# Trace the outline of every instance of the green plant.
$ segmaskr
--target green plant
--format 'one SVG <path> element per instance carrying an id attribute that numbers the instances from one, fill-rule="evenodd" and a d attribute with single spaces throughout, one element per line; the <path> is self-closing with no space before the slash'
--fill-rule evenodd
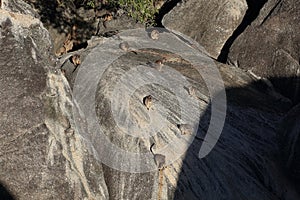
<path id="1" fill-rule="evenodd" d="M 154 0 L 108 0 L 104 1 L 101 1 L 102 3 L 105 2 L 110 5 L 110 7 L 120 8 L 124 10 L 129 16 L 138 21 L 148 26 L 153 25 L 155 25 L 155 14 L 158 13 L 158 9 L 154 6 Z M 101 3 L 100 2 L 99 0 L 83 0 L 83 4 L 88 7 L 93 8 L 95 8 L 97 2 Z"/>
<path id="2" fill-rule="evenodd" d="M 95 8 L 95 0 L 87 0 L 86 4 L 88 7 Z"/>
<path id="3" fill-rule="evenodd" d="M 129 16 L 142 23 L 148 26 L 153 25 L 155 25 L 155 15 L 158 11 L 159 10 L 155 8 L 153 0 L 118 0 L 120 1 L 112 0 L 107 1 L 111 4 L 116 5 L 116 4 L 121 8 L 126 11 Z"/>

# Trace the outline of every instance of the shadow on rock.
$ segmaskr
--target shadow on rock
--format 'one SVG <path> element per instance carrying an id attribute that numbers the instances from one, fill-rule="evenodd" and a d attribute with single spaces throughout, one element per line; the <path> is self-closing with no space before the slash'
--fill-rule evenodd
<path id="1" fill-rule="evenodd" d="M 0 182 L 0 199 L 5 200 L 13 200 L 15 199 L 11 193 L 10 195 L 10 193 Z"/>
<path id="2" fill-rule="evenodd" d="M 59 4 L 60 1 L 54 0 L 39 1 L 35 1 L 27 0 L 38 12 L 41 20 L 53 36 L 54 46 L 59 45 L 54 42 L 58 39 L 56 35 L 64 34 L 66 35 L 72 33 L 72 38 L 74 41 L 73 51 L 82 48 L 86 48 L 86 42 L 96 31 L 96 23 L 94 11 L 93 9 L 89 9 L 85 7 L 77 2 L 67 1 L 63 1 Z M 62 38 L 66 40 L 66 37 Z"/>
<path id="3" fill-rule="evenodd" d="M 205 114 L 201 117 L 198 130 L 197 135 L 188 150 L 184 159 L 174 195 L 175 200 L 187 199 L 191 200 L 198 199 L 216 200 L 223 199 L 228 199 L 237 200 L 241 199 L 248 200 L 259 199 L 282 200 L 299 199 L 299 185 L 300 176 L 298 172 L 299 168 L 297 157 L 299 154 L 299 138 L 299 128 L 297 129 L 296 117 L 300 115 L 299 109 L 286 116 L 292 105 L 291 101 L 280 95 L 267 95 L 272 91 L 266 91 L 263 83 L 259 82 L 255 82 L 244 87 L 227 89 L 227 112 L 224 126 L 217 143 L 206 157 L 199 159 L 199 152 L 205 143 L 213 143 L 208 138 L 206 134 L 208 127 L 211 114 L 211 105 L 208 106 Z M 286 78 L 275 79 L 274 77 L 273 81 L 281 81 Z M 211 124 L 216 127 L 219 124 Z"/>

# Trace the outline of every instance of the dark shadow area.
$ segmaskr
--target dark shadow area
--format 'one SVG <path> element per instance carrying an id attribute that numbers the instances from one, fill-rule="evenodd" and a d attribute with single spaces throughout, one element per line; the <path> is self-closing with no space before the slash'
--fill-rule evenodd
<path id="1" fill-rule="evenodd" d="M 76 35 L 72 35 L 74 41 L 74 45 L 72 51 L 77 50 L 81 48 L 85 48 L 87 45 L 86 41 L 90 39 L 96 32 L 96 26 L 93 24 L 97 21 L 95 17 L 90 17 L 91 13 L 96 12 L 96 7 L 94 10 L 81 0 L 71 1 L 59 0 L 36 0 L 38 1 L 27 0 L 26 2 L 28 3 L 37 10 L 39 15 L 42 22 L 49 31 L 50 27 L 54 29 L 59 33 L 63 33 L 66 34 L 71 33 L 74 26 L 76 27 Z M 79 15 L 79 9 L 83 9 L 82 14 Z M 101 7 L 101 9 L 106 9 L 106 7 Z M 61 4 L 58 3 L 61 2 Z"/>
<path id="2" fill-rule="evenodd" d="M 72 47 L 72 51 L 76 51 L 80 49 L 85 49 L 88 45 L 88 43 L 86 42 L 81 42 L 83 43 L 74 44 L 73 49 Z"/>
<path id="3" fill-rule="evenodd" d="M 284 164 L 283 167 L 285 171 L 286 171 L 289 178 L 294 184 L 298 186 L 298 191 L 300 191 L 300 186 L 299 188 L 300 180 L 300 172 L 299 168 L 300 164 L 300 139 L 299 135 L 300 129 L 300 104 L 299 104 L 295 106 L 294 106 L 292 110 L 288 113 L 282 121 L 281 125 L 279 128 L 278 133 L 281 133 L 280 137 L 279 146 L 281 150 L 282 148 L 282 159 Z"/>
<path id="4" fill-rule="evenodd" d="M 156 26 L 159 27 L 163 27 L 162 22 L 162 20 L 165 14 L 169 13 L 180 1 L 181 3 L 181 0 L 172 0 L 167 2 L 160 8 L 159 13 L 157 13 L 155 18 Z"/>
<path id="5" fill-rule="evenodd" d="M 222 63 L 226 63 L 228 57 L 229 51 L 232 45 L 239 35 L 243 33 L 247 27 L 248 26 L 256 19 L 259 14 L 260 11 L 264 5 L 267 1 L 268 0 L 257 0 L 259 1 L 251 0 L 247 0 L 248 9 L 247 10 L 243 19 L 241 23 L 236 29 L 226 42 L 223 47 L 220 54 L 217 59 L 218 61 Z"/>
<path id="6" fill-rule="evenodd" d="M 13 200 L 15 199 L 11 193 L 10 195 L 10 193 L 0 182 L 0 199 L 3 200 Z"/>
<path id="7" fill-rule="evenodd" d="M 198 199 L 217 200 L 252 200 L 256 199 L 273 200 L 295 200 L 300 199 L 300 161 L 299 157 L 300 153 L 299 146 L 300 126 L 299 122 L 300 116 L 300 105 L 295 113 L 283 122 L 286 115 L 293 107 L 292 102 L 273 94 L 275 92 L 269 89 L 264 82 L 258 81 L 242 87 L 234 88 L 229 88 L 226 90 L 227 100 L 227 109 L 225 123 L 220 136 L 216 144 L 208 155 L 200 160 L 198 155 L 201 147 L 206 144 L 213 144 L 206 136 L 209 124 L 216 127 L 218 124 L 210 121 L 211 113 L 211 105 L 207 105 L 207 109 L 200 119 L 197 135 L 188 150 L 184 158 L 173 199 L 178 200 L 194 200 Z M 280 82 L 292 81 L 289 78 L 273 78 L 273 81 Z M 295 77 L 291 79 L 295 82 Z M 218 98 L 217 94 L 214 98 Z"/>
<path id="8" fill-rule="evenodd" d="M 300 82 L 299 77 L 298 77 L 294 76 L 296 77 L 284 78 L 271 78 L 269 79 L 270 81 L 279 93 L 288 98 L 294 103 L 292 104 L 298 104 L 300 101 Z"/>
<path id="9" fill-rule="evenodd" d="M 73 22 L 66 16 L 64 16 L 65 11 L 63 6 L 62 5 L 58 5 L 58 1 L 56 0 L 43 0 L 45 1 L 41 1 L 27 2 L 29 3 L 37 10 L 40 16 L 41 21 L 47 26 L 51 26 L 56 29 L 61 33 L 65 32 L 66 27 L 72 28 Z M 77 15 L 74 11 L 76 8 L 74 4 L 73 3 L 71 7 L 70 5 L 70 14 L 72 14 Z"/>

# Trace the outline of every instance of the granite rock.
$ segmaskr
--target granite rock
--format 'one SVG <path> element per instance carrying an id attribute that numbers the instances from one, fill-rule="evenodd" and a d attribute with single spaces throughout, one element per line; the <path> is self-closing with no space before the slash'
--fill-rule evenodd
<path id="1" fill-rule="evenodd" d="M 205 48 L 209 55 L 214 58 L 218 57 L 223 46 L 227 40 L 232 34 L 242 21 L 247 9 L 247 1 L 215 1 L 191 0 L 189 1 L 183 1 L 180 3 L 164 16 L 162 23 L 166 28 L 180 32 L 194 39 Z"/>
<path id="2" fill-rule="evenodd" d="M 299 11 L 300 5 L 299 1 L 290 0 L 274 1 L 268 1 L 262 8 L 258 16 L 234 42 L 228 50 L 227 62 L 239 67 L 242 69 L 251 71 L 262 78 L 269 78 L 276 89 L 285 96 L 291 99 L 295 104 L 300 100 L 299 89 L 299 81 L 298 79 L 300 71 L 299 59 L 300 39 L 299 33 L 300 29 L 299 20 Z"/>

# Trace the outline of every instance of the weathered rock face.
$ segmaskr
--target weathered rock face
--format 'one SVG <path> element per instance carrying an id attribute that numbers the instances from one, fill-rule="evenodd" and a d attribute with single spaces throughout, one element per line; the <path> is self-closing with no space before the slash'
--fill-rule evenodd
<path id="1" fill-rule="evenodd" d="M 299 195 L 294 188 L 293 184 L 282 170 L 280 156 L 282 152 L 278 145 L 276 128 L 281 117 L 289 108 L 291 104 L 269 87 L 237 68 L 224 65 L 218 66 L 227 89 L 227 100 L 228 98 L 226 121 L 221 137 L 213 151 L 206 158 L 198 159 L 199 148 L 204 144 L 201 138 L 204 138 L 208 126 L 210 115 L 210 110 L 207 103 L 208 93 L 202 78 L 189 63 L 168 52 L 163 52 L 151 49 L 145 49 L 141 52 L 128 53 L 113 62 L 101 77 L 96 95 L 96 107 L 99 123 L 103 125 L 104 131 L 110 142 L 124 149 L 140 153 L 147 152 L 152 142 L 158 144 L 158 149 L 170 141 L 171 137 L 178 136 L 176 128 L 164 130 L 154 137 L 147 140 L 147 137 L 137 138 L 132 137 L 129 132 L 123 132 L 117 126 L 113 113 L 113 103 L 115 98 L 129 103 L 129 107 L 119 106 L 118 116 L 126 122 L 127 110 L 141 127 L 151 115 L 142 105 L 142 97 L 152 92 L 158 101 L 153 109 L 158 112 L 165 112 L 164 107 L 168 110 L 166 116 L 171 127 L 172 117 L 178 116 L 179 104 L 172 98 L 173 94 L 168 92 L 165 87 L 146 85 L 131 92 L 137 83 L 136 77 L 122 80 L 123 76 L 140 64 L 144 65 L 147 61 L 156 60 L 162 57 L 168 58 L 166 64 L 187 77 L 185 78 L 199 90 L 202 97 L 197 100 L 200 106 L 202 114 L 196 138 L 188 149 L 187 153 L 159 173 L 148 173 L 134 174 L 122 172 L 105 167 L 104 172 L 110 198 L 115 199 L 137 199 L 141 198 L 154 199 L 212 199 L 298 199 Z M 107 56 L 118 53 L 118 45 L 112 44 L 123 42 L 111 39 L 108 43 L 117 49 L 108 49 L 100 45 L 96 47 L 85 57 L 81 66 L 73 74 L 68 74 L 70 80 L 74 80 L 76 72 L 82 69 L 80 77 L 88 86 L 93 87 L 91 83 L 95 81 L 93 74 L 99 74 L 99 55 L 105 52 Z M 94 148 L 103 144 L 97 135 L 83 135 Z M 116 93 L 121 96 L 117 98 L 113 94 L 118 84 L 124 86 L 124 90 L 120 90 Z M 136 164 L 121 158 L 115 158 L 122 160 L 123 165 L 130 165 L 133 169 Z M 81 93 L 82 101 L 90 104 L 84 97 L 88 97 L 90 93 Z M 155 77 L 149 72 L 145 68 L 143 72 L 151 79 Z M 168 73 L 167 69 L 162 69 L 161 74 Z M 178 90 L 182 83 L 177 80 Z M 127 94 L 131 94 L 130 99 L 126 99 Z M 83 91 L 90 89 L 83 86 Z M 126 186 L 134 184 L 134 188 Z M 114 160 L 114 154 L 109 158 Z M 163 178 L 160 178 L 160 173 L 163 173 Z M 92 154 L 97 157 L 97 153 Z"/>
<path id="2" fill-rule="evenodd" d="M 300 34 L 299 36 L 300 27 L 299 23 L 300 17 L 300 5 L 299 1 L 289 0 L 277 1 L 269 1 L 265 4 L 256 20 L 235 40 L 233 44 L 228 50 L 228 62 L 232 63 L 241 68 L 246 70 L 250 70 L 259 76 L 266 78 L 270 78 L 274 86 L 283 94 L 296 102 L 300 100 L 299 89 L 299 81 L 298 79 L 300 71 L 299 60 L 300 52 Z M 287 77 L 295 77 L 294 79 Z"/>
<path id="3" fill-rule="evenodd" d="M 73 54 L 68 54 L 55 63 L 51 51 L 52 46 L 48 32 L 36 18 L 33 10 L 25 11 L 16 6 L 23 1 L 4 1 L 7 10 L 0 10 L 0 42 L 1 46 L 0 53 L 0 126 L 0 194 L 17 199 L 203 199 L 299 199 L 299 195 L 296 191 L 292 182 L 281 164 L 291 157 L 293 162 L 285 166 L 289 169 L 297 169 L 296 147 L 291 143 L 297 134 L 283 134 L 275 129 L 282 116 L 290 107 L 290 103 L 268 86 L 236 67 L 220 64 L 215 66 L 221 73 L 227 92 L 227 112 L 225 124 L 222 134 L 216 146 L 208 156 L 202 159 L 198 158 L 199 149 L 204 145 L 212 107 L 210 103 L 208 88 L 203 77 L 205 70 L 200 74 L 190 62 L 176 54 L 166 51 L 149 48 L 127 52 L 121 56 L 118 44 L 124 40 L 130 43 L 136 41 L 138 35 L 131 35 L 126 38 L 115 37 L 110 39 L 96 38 L 90 41 L 87 49 L 76 52 L 81 55 L 82 63 L 76 68 L 67 57 Z M 165 154 L 163 146 L 173 139 L 191 137 L 182 135 L 176 125 L 185 117 L 191 117 L 200 123 L 196 137 L 188 147 L 187 152 L 171 163 L 163 170 L 139 173 L 123 172 L 99 162 L 99 156 L 108 151 L 107 144 L 113 144 L 129 152 L 150 154 L 149 147 L 152 143 L 156 144 L 154 152 L 166 155 L 166 162 L 179 155 Z M 84 111 L 85 107 L 80 107 L 80 102 L 90 93 L 85 93 L 93 83 L 95 87 L 95 104 L 91 111 L 95 110 L 96 116 L 92 119 L 88 113 L 74 111 Z M 147 127 L 150 120 L 157 122 L 165 122 L 170 125 L 152 137 L 148 137 L 147 132 L 134 132 L 133 126 Z M 114 161 L 121 167 L 129 167 L 136 170 L 136 166 L 155 166 L 154 159 L 147 162 L 136 163 L 110 153 L 106 159 Z M 165 65 L 161 71 L 149 67 L 148 61 L 152 61 L 166 57 Z M 153 107 L 147 110 L 143 104 L 143 97 L 152 92 L 155 99 Z M 128 127 L 132 132 L 118 128 L 116 122 L 127 122 L 127 116 L 131 116 L 135 123 Z M 99 133 L 91 132 L 90 120 L 94 120 L 105 130 L 102 139 Z M 283 150 L 278 148 L 278 135 L 286 140 L 291 149 Z M 161 76 L 177 88 L 173 92 L 169 84 L 150 82 Z M 189 96 L 189 88 L 181 87 L 183 83 L 194 86 L 196 96 Z M 187 106 L 192 112 L 181 109 L 180 99 L 190 102 Z M 209 75 L 214 87 L 223 81 Z M 201 111 L 200 118 L 193 118 L 194 107 Z M 76 87 L 85 87 L 76 100 Z M 210 69 L 210 64 L 203 62 L 200 69 Z M 143 77 L 150 84 L 137 85 Z M 179 48 L 177 50 L 189 56 L 189 51 Z M 157 112 L 162 113 L 162 119 L 152 115 Z M 99 75 L 99 70 L 105 70 L 99 79 L 93 79 Z M 55 66 L 64 69 L 66 78 Z M 138 70 L 129 76 L 135 66 L 139 66 Z M 199 51 L 188 45 L 190 52 Z M 111 55 L 120 55 L 119 59 L 112 59 Z M 113 61 L 105 68 L 104 64 L 109 61 Z M 113 47 L 103 45 L 108 41 Z M 214 99 L 220 97 L 219 93 L 215 93 Z M 178 145 L 174 150 L 179 150 L 183 147 Z M 80 76 L 82 82 L 77 82 Z M 82 123 L 83 127 L 79 126 L 78 122 Z M 90 101 L 85 106 L 90 106 Z"/>
<path id="4" fill-rule="evenodd" d="M 171 12 L 164 16 L 163 21 L 163 25 L 167 28 L 180 32 L 193 38 L 203 46 L 210 55 L 214 58 L 218 57 L 223 46 L 227 40 L 238 26 L 241 22 L 244 16 L 247 9 L 247 5 L 246 1 L 229 1 L 225 0 L 221 1 L 216 1 L 191 0 L 189 1 L 184 1 L 176 6 Z"/>
<path id="5" fill-rule="evenodd" d="M 17 0 L 12 0 L 10 1 L 6 0 L 2 0 L 2 9 L 9 10 L 16 13 L 29 15 L 33 17 L 37 17 L 37 13 L 27 4 L 23 1 Z"/>
<path id="6" fill-rule="evenodd" d="M 1 180 L 17 198 L 21 197 L 38 199 L 37 193 L 43 197 L 49 196 L 53 193 L 45 192 L 52 182 L 58 184 L 59 180 L 53 176 L 48 176 L 41 182 L 40 176 L 46 171 L 51 173 L 52 169 L 47 169 L 47 162 L 46 157 L 48 146 L 48 131 L 43 121 L 44 115 L 43 103 L 40 96 L 44 91 L 46 87 L 46 69 L 42 66 L 48 64 L 40 61 L 45 59 L 39 52 L 39 46 L 43 47 L 50 47 L 51 44 L 49 38 L 45 37 L 43 42 L 36 43 L 39 39 L 32 34 L 36 33 L 39 37 L 43 34 L 48 33 L 42 27 L 40 22 L 30 16 L 1 10 L 1 48 L 1 59 L 1 134 Z M 36 188 L 40 188 L 39 193 Z M 22 28 L 16 25 L 24 26 Z M 33 29 L 31 33 L 30 27 Z M 46 188 L 43 192 L 42 188 Z"/>
<path id="7" fill-rule="evenodd" d="M 48 32 L 43 26 L 39 20 L 23 13 L 35 13 L 31 10 L 22 10 L 29 7 L 21 1 L 3 1 L 4 6 L 7 10 L 0 10 L 0 42 L 1 46 L 0 61 L 0 92 L 1 96 L 0 117 L 1 128 L 0 133 L 0 180 L 1 184 L 0 193 L 18 199 L 82 199 L 86 197 L 99 199 L 107 195 L 106 189 L 102 189 L 104 178 L 100 179 L 102 170 L 94 159 L 85 154 L 78 135 L 72 133 L 70 111 L 66 108 L 72 106 L 68 84 L 63 76 L 53 66 L 51 51 L 52 45 Z M 90 175 L 100 170 L 96 177 Z M 25 7 L 17 7 L 23 3 Z"/>

